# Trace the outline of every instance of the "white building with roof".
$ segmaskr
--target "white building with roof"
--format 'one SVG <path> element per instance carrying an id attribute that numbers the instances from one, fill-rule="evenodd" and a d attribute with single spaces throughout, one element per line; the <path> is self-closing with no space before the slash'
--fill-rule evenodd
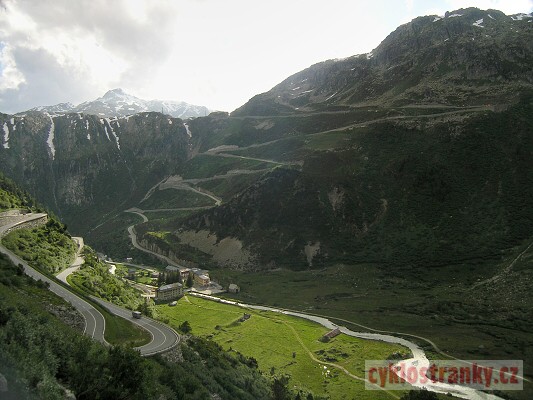
<path id="1" fill-rule="evenodd" d="M 164 285 L 156 289 L 156 300 L 165 301 L 169 300 L 173 300 L 183 296 L 183 287 L 181 283 L 174 283 L 170 284 Z"/>

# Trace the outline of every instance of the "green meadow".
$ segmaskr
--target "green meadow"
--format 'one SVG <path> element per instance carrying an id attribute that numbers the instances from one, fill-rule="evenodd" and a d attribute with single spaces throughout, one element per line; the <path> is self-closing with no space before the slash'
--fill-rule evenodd
<path id="1" fill-rule="evenodd" d="M 273 376 L 290 375 L 289 388 L 308 390 L 319 396 L 325 396 L 332 399 L 390 399 L 400 397 L 401 392 L 390 393 L 364 390 L 364 363 L 366 359 L 384 359 L 396 352 L 408 353 L 408 350 L 400 346 L 374 341 L 363 340 L 343 335 L 338 336 L 326 343 L 318 340 L 329 330 L 311 321 L 272 312 L 252 310 L 211 301 L 191 296 L 184 296 L 174 308 L 167 305 L 158 306 L 157 311 L 164 319 L 168 318 L 170 325 L 177 328 L 185 321 L 189 322 L 192 328 L 192 334 L 214 340 L 225 349 L 235 351 L 256 359 L 260 369 L 264 374 Z M 239 321 L 245 312 L 252 316 L 247 320 Z"/>

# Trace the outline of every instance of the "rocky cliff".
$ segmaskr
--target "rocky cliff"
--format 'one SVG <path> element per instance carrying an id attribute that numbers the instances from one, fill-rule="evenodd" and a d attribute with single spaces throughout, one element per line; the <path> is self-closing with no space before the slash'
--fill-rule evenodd
<path id="1" fill-rule="evenodd" d="M 73 232 L 84 231 L 88 226 L 94 226 L 104 216 L 111 212 L 119 212 L 130 202 L 143 196 L 154 183 L 176 170 L 187 159 L 189 148 L 189 137 L 182 120 L 157 113 L 143 113 L 121 118 L 106 118 L 78 113 L 59 115 L 52 115 L 41 112 L 29 112 L 24 114 L 10 115 L 0 114 L 0 126 L 4 132 L 0 154 L 0 162 L 6 175 L 14 179 L 65 220 L 71 227 Z"/>

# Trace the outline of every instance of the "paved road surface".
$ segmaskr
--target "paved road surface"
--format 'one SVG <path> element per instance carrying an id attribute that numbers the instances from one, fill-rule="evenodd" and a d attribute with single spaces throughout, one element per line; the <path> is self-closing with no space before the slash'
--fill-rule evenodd
<path id="1" fill-rule="evenodd" d="M 71 265 L 67 268 L 56 275 L 56 278 L 65 283 L 68 284 L 67 279 L 68 276 L 79 269 L 83 265 L 85 261 L 83 257 L 80 254 L 84 246 L 84 242 L 83 238 L 79 237 L 72 237 L 78 246 L 78 248 L 75 259 Z"/>
<path id="2" fill-rule="evenodd" d="M 92 299 L 100 304 L 112 313 L 130 321 L 131 322 L 147 330 L 152 336 L 152 341 L 146 345 L 136 348 L 144 356 L 148 356 L 166 351 L 174 347 L 179 343 L 180 337 L 177 332 L 168 326 L 158 322 L 150 318 L 143 316 L 139 319 L 132 318 L 132 312 L 128 310 L 93 296 Z"/>
<path id="3" fill-rule="evenodd" d="M 145 248 L 141 246 L 138 242 L 136 234 L 134 229 L 136 224 L 133 224 L 127 228 L 128 233 L 133 246 L 138 249 L 146 253 L 153 255 L 163 261 L 170 265 L 177 266 L 181 266 L 169 258 L 165 256 L 152 251 Z M 145 215 L 141 213 L 139 209 L 135 208 L 129 209 L 124 211 L 126 212 L 133 213 L 142 217 L 144 222 L 148 221 L 148 219 Z"/>
<path id="4" fill-rule="evenodd" d="M 70 303 L 81 313 L 85 320 L 85 325 L 84 334 L 93 339 L 107 344 L 104 337 L 105 325 L 105 320 L 102 314 L 92 305 L 31 267 L 23 260 L 6 248 L 0 244 L 0 251 L 9 257 L 15 265 L 21 264 L 24 268 L 26 274 L 36 280 L 40 280 L 48 283 L 50 290 Z M 149 331 L 152 336 L 152 341 L 145 345 L 137 348 L 143 356 L 147 356 L 166 351 L 178 344 L 180 337 L 174 330 L 169 327 L 151 319 L 144 317 L 140 319 L 133 319 L 130 311 L 117 306 L 100 299 L 92 298 L 105 307 L 112 313 L 128 320 L 140 326 Z M 19 221 L 1 226 L 0 227 L 0 237 L 6 231 L 14 226 L 46 216 L 46 214 L 29 214 L 21 216 Z M 64 273 L 61 277 L 66 283 L 66 278 L 69 273 Z M 76 267 L 72 267 L 68 269 L 70 273 L 74 272 Z"/>
<path id="5" fill-rule="evenodd" d="M 9 257 L 15 265 L 21 264 L 24 268 L 26 274 L 36 280 L 40 280 L 46 282 L 50 285 L 49 289 L 56 294 L 70 303 L 81 313 L 85 320 L 85 325 L 84 334 L 102 343 L 106 343 L 104 337 L 105 323 L 104 316 L 90 304 L 50 279 L 31 267 L 22 259 L 0 244 L 0 251 Z M 33 214 L 31 213 L 20 217 L 19 221 L 2 226 L 0 226 L 0 237 L 6 231 L 14 226 L 46 216 L 46 214 Z"/>

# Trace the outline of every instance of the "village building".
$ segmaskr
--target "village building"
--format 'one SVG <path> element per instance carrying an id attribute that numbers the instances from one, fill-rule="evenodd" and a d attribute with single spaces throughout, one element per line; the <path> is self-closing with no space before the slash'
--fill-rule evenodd
<path id="1" fill-rule="evenodd" d="M 193 275 L 204 275 L 209 276 L 209 271 L 198 268 L 191 268 L 190 271 L 191 271 Z"/>
<path id="2" fill-rule="evenodd" d="M 195 273 L 194 278 L 194 282 L 201 286 L 205 286 L 209 285 L 210 281 L 210 279 L 208 275 L 203 274 L 197 275 Z"/>
<path id="3" fill-rule="evenodd" d="M 341 334 L 341 332 L 339 328 L 338 327 L 328 332 L 322 336 L 323 341 L 328 341 Z"/>
<path id="4" fill-rule="evenodd" d="M 156 300 L 165 301 L 169 300 L 173 300 L 183 295 L 183 287 L 181 283 L 174 283 L 172 284 L 164 285 L 160 287 L 156 290 Z"/>
<path id="5" fill-rule="evenodd" d="M 240 287 L 237 285 L 232 283 L 232 284 L 229 285 L 228 290 L 231 293 L 239 293 L 240 291 Z"/>
<path id="6" fill-rule="evenodd" d="M 180 276 L 180 281 L 181 283 L 185 283 L 187 280 L 191 272 L 188 268 L 180 268 L 179 272 Z"/>

